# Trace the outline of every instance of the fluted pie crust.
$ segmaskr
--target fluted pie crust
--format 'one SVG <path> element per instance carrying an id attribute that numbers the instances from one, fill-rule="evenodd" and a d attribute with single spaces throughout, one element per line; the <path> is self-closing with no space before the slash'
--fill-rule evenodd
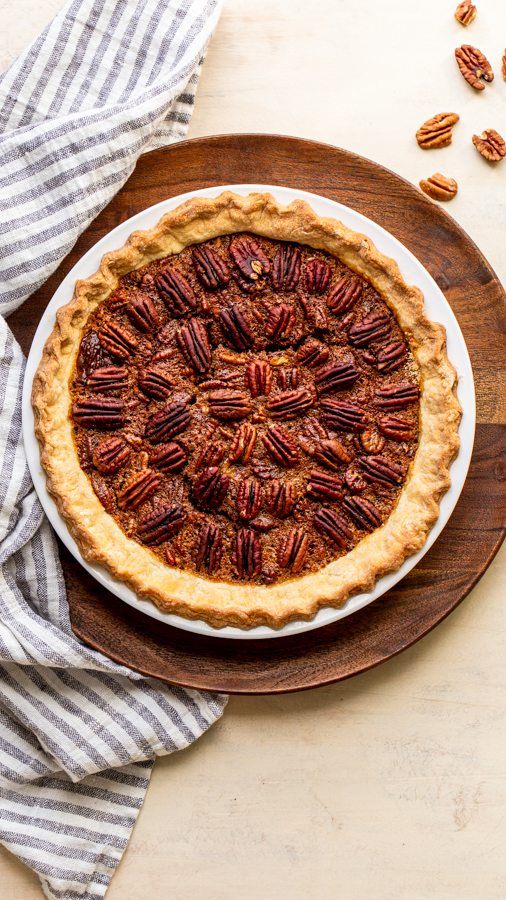
<path id="1" fill-rule="evenodd" d="M 426 319 L 421 291 L 405 283 L 395 261 L 382 255 L 366 236 L 351 231 L 335 219 L 318 217 L 306 202 L 295 201 L 284 208 L 269 194 L 251 194 L 245 198 L 226 191 L 215 199 L 192 199 L 162 217 L 152 230 L 134 232 L 123 247 L 104 255 L 98 272 L 76 283 L 72 300 L 57 312 L 55 328 L 47 342 L 34 381 L 32 398 L 42 463 L 47 475 L 47 487 L 86 561 L 102 565 L 136 592 L 139 598 L 151 601 L 162 611 L 205 621 L 216 628 L 232 625 L 246 630 L 263 624 L 277 629 L 292 619 L 311 619 L 321 607 L 341 607 L 352 594 L 372 589 L 380 577 L 399 568 L 403 561 L 421 548 L 438 517 L 440 498 L 450 486 L 449 468 L 459 449 L 458 427 L 462 412 L 456 396 L 457 375 L 446 354 L 444 327 Z M 419 368 L 420 404 L 420 442 L 396 506 L 384 524 L 362 539 L 350 552 L 315 572 L 270 586 L 213 581 L 165 564 L 147 547 L 129 539 L 103 507 L 79 463 L 69 413 L 71 399 L 69 385 L 84 328 L 91 313 L 113 292 L 122 276 L 151 262 L 179 252 L 186 246 L 237 232 L 247 232 L 268 238 L 297 243 L 328 252 L 368 280 L 395 315 Z"/>

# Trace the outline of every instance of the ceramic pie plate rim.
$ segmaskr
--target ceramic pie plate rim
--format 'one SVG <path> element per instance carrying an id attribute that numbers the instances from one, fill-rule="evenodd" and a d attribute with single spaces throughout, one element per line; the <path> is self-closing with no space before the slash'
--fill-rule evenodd
<path id="1" fill-rule="evenodd" d="M 474 385 L 470 360 L 464 340 L 455 316 L 440 289 L 424 267 L 402 243 L 379 225 L 352 209 L 314 193 L 278 186 L 240 184 L 207 188 L 178 195 L 148 208 L 122 223 L 98 242 L 79 260 L 60 285 L 42 316 L 31 346 L 26 368 L 22 400 L 23 432 L 29 468 L 41 503 L 58 536 L 83 567 L 103 586 L 129 605 L 155 619 L 178 628 L 202 635 L 233 639 L 264 639 L 298 634 L 332 623 L 362 608 L 380 597 L 406 575 L 428 551 L 441 532 L 456 504 L 465 481 L 472 454 L 475 424 L 475 406 Z M 163 613 L 148 601 L 139 599 L 132 590 L 101 567 L 85 561 L 45 487 L 46 478 L 40 464 L 38 443 L 34 433 L 34 421 L 30 398 L 33 377 L 41 357 L 44 344 L 53 327 L 56 310 L 70 300 L 75 279 L 88 277 L 97 269 L 104 253 L 122 246 L 133 230 L 152 228 L 165 212 L 194 197 L 216 197 L 225 189 L 244 195 L 254 191 L 272 193 L 279 202 L 286 204 L 297 198 L 305 199 L 318 215 L 338 218 L 349 228 L 367 235 L 381 252 L 395 259 L 406 281 L 419 287 L 424 295 L 428 317 L 445 325 L 448 339 L 448 357 L 458 371 L 458 396 L 463 409 L 463 416 L 459 430 L 461 450 L 451 469 L 452 486 L 442 499 L 439 518 L 421 550 L 404 561 L 398 571 L 380 578 L 373 591 L 356 595 L 338 609 L 324 608 L 310 621 L 292 621 L 277 631 L 265 625 L 246 631 L 230 626 L 217 629 L 200 620 L 188 620 L 176 615 Z"/>

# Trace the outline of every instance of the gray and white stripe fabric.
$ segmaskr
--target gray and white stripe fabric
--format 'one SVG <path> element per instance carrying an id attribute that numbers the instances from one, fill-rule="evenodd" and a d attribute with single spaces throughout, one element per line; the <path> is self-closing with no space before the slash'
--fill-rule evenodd
<path id="1" fill-rule="evenodd" d="M 71 630 L 63 580 L 54 537 L 31 484 L 22 442 L 20 406 L 24 359 L 4 319 L 0 319 L 0 841 L 39 874 L 45 895 L 56 900 L 89 900 L 103 896 L 127 843 L 147 788 L 154 758 L 188 746 L 221 715 L 227 697 L 171 687 L 123 668 L 77 640 Z M 21 304 L 54 270 L 80 234 L 128 178 L 140 153 L 185 137 L 203 58 L 220 12 L 218 0 L 71 0 L 43 33 L 0 78 L 0 311 L 5 315 Z"/>
<path id="2" fill-rule="evenodd" d="M 72 247 L 77 238 L 132 173 L 139 154 L 185 137 L 203 59 L 221 10 L 217 0 L 72 0 L 0 79 L 0 197 L 1 239 L 0 278 L 2 311 L 5 316 L 45 281 Z"/>

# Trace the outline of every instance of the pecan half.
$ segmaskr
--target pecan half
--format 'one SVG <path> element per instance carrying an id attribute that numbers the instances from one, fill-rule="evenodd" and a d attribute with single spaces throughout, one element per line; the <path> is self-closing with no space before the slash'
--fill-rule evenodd
<path id="1" fill-rule="evenodd" d="M 262 566 L 262 552 L 260 542 L 255 532 L 247 528 L 242 528 L 237 533 L 233 546 L 231 557 L 232 564 L 237 570 L 239 577 L 245 577 L 251 578 L 260 573 Z"/>
<path id="2" fill-rule="evenodd" d="M 314 456 L 315 452 L 315 445 L 312 441 L 307 439 L 304 435 L 298 435 L 298 443 L 302 450 L 310 456 Z M 314 435 L 312 435 L 312 436 L 314 440 Z"/>
<path id="3" fill-rule="evenodd" d="M 246 464 L 249 460 L 252 454 L 256 439 L 256 430 L 254 426 L 244 421 L 236 430 L 229 451 L 229 459 L 231 463 L 240 462 Z"/>
<path id="4" fill-rule="evenodd" d="M 323 440 L 315 449 L 314 454 L 314 458 L 322 464 L 334 470 L 340 468 L 343 463 L 349 463 L 352 457 L 348 450 L 337 440 Z"/>
<path id="5" fill-rule="evenodd" d="M 95 475 L 92 475 L 91 479 L 92 487 L 101 504 L 108 513 L 111 513 L 113 506 L 113 500 L 112 495 L 106 483 Z"/>
<path id="6" fill-rule="evenodd" d="M 174 385 L 174 381 L 162 370 L 154 366 L 139 370 L 138 384 L 141 391 L 151 397 L 158 399 L 163 399 L 168 396 L 171 390 Z"/>
<path id="7" fill-rule="evenodd" d="M 297 285 L 300 277 L 301 253 L 299 249 L 292 244 L 281 244 L 278 248 L 274 258 L 271 277 L 273 286 L 276 291 L 293 291 Z"/>
<path id="8" fill-rule="evenodd" d="M 234 349 L 245 350 L 253 346 L 254 340 L 254 336 L 249 323 L 246 317 L 238 305 L 234 304 L 230 309 L 221 310 L 219 315 L 221 327 L 225 338 Z"/>
<path id="9" fill-rule="evenodd" d="M 122 427 L 124 423 L 124 405 L 122 400 L 115 398 L 90 398 L 79 399 L 72 407 L 72 417 L 77 423 L 81 425 L 98 429 L 111 430 Z"/>
<path id="10" fill-rule="evenodd" d="M 89 377 L 86 383 L 88 388 L 95 392 L 106 393 L 124 390 L 128 385 L 127 381 L 128 373 L 126 369 L 113 366 L 97 368 Z"/>
<path id="11" fill-rule="evenodd" d="M 458 114 L 454 113 L 439 113 L 429 119 L 420 127 L 416 133 L 416 138 L 419 145 L 424 149 L 428 149 L 447 146 L 452 142 L 452 127 L 460 118 Z"/>
<path id="12" fill-rule="evenodd" d="M 157 545 L 167 540 L 179 531 L 183 525 L 186 519 L 186 514 L 181 503 L 169 503 L 159 507 L 143 516 L 139 521 L 138 532 L 141 541 L 145 544 L 153 544 Z"/>
<path id="13" fill-rule="evenodd" d="M 250 414 L 251 410 L 251 403 L 248 397 L 238 391 L 228 390 L 220 390 L 209 393 L 209 412 L 213 417 L 224 420 L 243 418 Z"/>
<path id="14" fill-rule="evenodd" d="M 303 285 L 306 291 L 311 294 L 323 294 L 327 288 L 330 281 L 331 274 L 331 270 L 329 265 L 317 259 L 310 259 L 307 263 L 304 273 L 303 280 Z"/>
<path id="15" fill-rule="evenodd" d="M 467 82 L 476 90 L 482 90 L 486 87 L 483 81 L 490 83 L 494 77 L 490 64 L 484 55 L 476 48 L 470 45 L 463 45 L 455 50 L 455 57 L 461 73 Z"/>
<path id="16" fill-rule="evenodd" d="M 334 286 L 326 299 L 327 306 L 333 313 L 338 314 L 349 311 L 354 305 L 361 295 L 362 291 L 362 286 L 361 282 L 354 278 L 350 278 L 344 275 Z"/>
<path id="17" fill-rule="evenodd" d="M 327 360 L 329 356 L 329 349 L 324 345 L 315 339 L 311 338 L 297 350 L 297 361 L 301 364 L 310 368 L 314 368 L 324 364 Z"/>
<path id="18" fill-rule="evenodd" d="M 273 459 L 280 465 L 284 467 L 292 467 L 296 465 L 299 459 L 297 446 L 293 438 L 280 426 L 276 425 L 272 425 L 265 434 L 262 435 L 262 440 L 266 449 Z"/>
<path id="19" fill-rule="evenodd" d="M 364 478 L 371 483 L 380 485 L 389 488 L 402 482 L 406 474 L 406 468 L 382 456 L 369 456 L 365 457 L 359 457 L 358 461 L 362 469 Z"/>
<path id="20" fill-rule="evenodd" d="M 326 430 L 318 419 L 313 416 L 307 419 L 305 423 L 305 427 L 306 433 L 312 435 L 313 438 L 322 439 L 326 439 L 328 436 Z"/>
<path id="21" fill-rule="evenodd" d="M 492 129 L 488 129 L 483 132 L 481 136 L 473 135 L 472 142 L 482 156 L 488 160 L 494 162 L 500 161 L 506 154 L 506 146 L 505 142 L 498 132 Z"/>
<path id="22" fill-rule="evenodd" d="M 155 466 L 163 471 L 176 472 L 181 471 L 187 460 L 187 455 L 185 450 L 178 444 L 174 442 L 169 442 L 160 445 L 149 457 L 149 466 Z"/>
<path id="23" fill-rule="evenodd" d="M 367 482 L 364 479 L 358 472 L 351 468 L 345 472 L 345 482 L 350 491 L 354 494 L 363 492 L 368 486 Z"/>
<path id="24" fill-rule="evenodd" d="M 167 268 L 159 273 L 155 279 L 155 286 L 168 311 L 172 316 L 179 317 L 183 316 L 189 309 L 194 310 L 196 307 L 196 298 L 193 290 L 184 276 L 177 269 Z"/>
<path id="25" fill-rule="evenodd" d="M 316 375 L 315 380 L 319 393 L 334 393 L 338 391 L 343 390 L 353 385 L 360 376 L 358 369 L 350 362 L 344 363 L 335 363 L 325 368 Z"/>
<path id="26" fill-rule="evenodd" d="M 407 344 L 402 341 L 399 341 L 390 343 L 378 352 L 376 361 L 378 370 L 386 374 L 400 367 L 405 362 L 406 358 Z"/>
<path id="27" fill-rule="evenodd" d="M 414 439 L 414 428 L 413 424 L 401 418 L 393 416 L 385 416 L 379 418 L 379 430 L 388 438 L 398 441 L 407 441 Z"/>
<path id="28" fill-rule="evenodd" d="M 296 494 L 295 485 L 291 482 L 285 483 L 277 479 L 270 481 L 266 489 L 265 505 L 269 512 L 278 518 L 286 518 L 292 511 L 296 501 Z"/>
<path id="29" fill-rule="evenodd" d="M 155 414 L 148 420 L 146 428 L 146 436 L 152 441 L 156 443 L 169 439 L 184 431 L 189 426 L 192 417 L 184 402 L 174 402 Z"/>
<path id="30" fill-rule="evenodd" d="M 105 474 L 110 474 L 118 471 L 128 458 L 131 452 L 130 448 L 118 437 L 110 437 L 99 443 L 95 448 L 93 454 L 93 463 L 98 470 Z"/>
<path id="31" fill-rule="evenodd" d="M 76 362 L 77 380 L 79 384 L 85 384 L 92 373 L 102 364 L 103 350 L 96 331 L 91 330 L 83 337 L 77 357 Z"/>
<path id="32" fill-rule="evenodd" d="M 259 479 L 264 480 L 270 480 L 276 477 L 276 473 L 275 470 L 266 465 L 262 465 L 255 460 L 252 460 L 252 471 Z"/>
<path id="33" fill-rule="evenodd" d="M 279 565 L 285 568 L 289 568 L 293 574 L 298 573 L 303 567 L 306 557 L 308 548 L 309 540 L 307 533 L 302 529 L 291 528 L 279 549 L 278 559 Z"/>
<path id="34" fill-rule="evenodd" d="M 256 517 L 260 509 L 262 497 L 262 486 L 255 478 L 245 478 L 240 482 L 236 500 L 236 508 L 241 519 L 248 520 Z"/>
<path id="35" fill-rule="evenodd" d="M 216 467 L 211 467 L 200 474 L 195 482 L 193 490 L 194 497 L 197 503 L 201 508 L 210 510 L 219 508 L 225 499 L 229 486 L 229 479 L 227 475 L 220 473 Z"/>
<path id="36" fill-rule="evenodd" d="M 198 572 L 204 566 L 207 570 L 209 574 L 213 574 L 219 567 L 222 551 L 222 534 L 220 528 L 212 524 L 206 524 L 202 527 L 196 549 L 195 565 Z"/>
<path id="37" fill-rule="evenodd" d="M 369 454 L 379 454 L 385 445 L 385 438 L 373 429 L 368 428 L 362 432 L 360 436 L 360 440 L 365 451 Z"/>
<path id="38" fill-rule="evenodd" d="M 382 524 L 381 512 L 369 501 L 364 498 L 356 497 L 346 497 L 342 504 L 342 509 L 346 511 L 355 524 L 360 528 L 370 531 L 378 527 Z"/>
<path id="39" fill-rule="evenodd" d="M 454 16 L 462 25 L 466 26 L 474 20 L 477 11 L 475 6 L 468 0 L 463 0 L 463 2 L 459 3 L 455 11 Z"/>
<path id="40" fill-rule="evenodd" d="M 160 481 L 160 475 L 147 468 L 130 477 L 124 486 L 117 494 L 117 502 L 120 509 L 130 508 L 134 509 L 141 505 L 149 496 L 153 494 L 159 485 Z"/>
<path id="41" fill-rule="evenodd" d="M 215 389 L 228 388 L 230 385 L 230 381 L 240 378 L 240 374 L 234 374 L 234 376 L 229 376 L 223 375 L 222 377 L 210 378 L 198 384 L 199 390 L 204 391 Z"/>
<path id="42" fill-rule="evenodd" d="M 160 323 L 160 318 L 157 310 L 151 298 L 147 295 L 140 294 L 130 301 L 125 308 L 125 312 L 132 323 L 141 331 L 145 333 L 158 327 Z"/>
<path id="43" fill-rule="evenodd" d="M 440 173 L 436 173 L 427 179 L 420 180 L 419 185 L 422 191 L 435 200 L 446 202 L 452 199 L 456 194 L 458 190 L 457 182 L 454 179 L 445 177 Z"/>
<path id="44" fill-rule="evenodd" d="M 230 281 L 230 270 L 228 266 L 218 253 L 210 246 L 195 247 L 192 254 L 195 271 L 199 280 L 203 286 L 209 290 L 214 290 L 224 287 Z"/>
<path id="45" fill-rule="evenodd" d="M 288 385 L 286 371 L 280 368 L 277 373 L 276 381 L 278 386 L 280 387 L 282 391 L 286 390 Z"/>
<path id="46" fill-rule="evenodd" d="M 260 395 L 269 395 L 271 389 L 272 377 L 272 369 L 269 363 L 265 360 L 253 360 L 247 367 L 245 375 L 246 379 L 246 384 L 250 391 L 253 399 Z"/>
<path id="47" fill-rule="evenodd" d="M 314 309 L 315 330 L 320 331 L 324 331 L 328 329 L 328 322 L 326 313 L 321 304 L 315 304 Z"/>
<path id="48" fill-rule="evenodd" d="M 305 413 L 313 404 L 313 397 L 309 390 L 303 388 L 298 390 L 283 392 L 272 397 L 266 402 L 266 408 L 273 419 L 279 419 L 286 420 L 295 418 Z"/>
<path id="49" fill-rule="evenodd" d="M 312 470 L 310 474 L 310 481 L 307 487 L 306 493 L 312 499 L 318 501 L 327 500 L 334 501 L 342 499 L 344 495 L 342 491 L 342 480 L 338 477 L 329 473 L 317 470 Z"/>
<path id="50" fill-rule="evenodd" d="M 232 271 L 231 275 L 241 290 L 249 294 L 265 290 L 266 286 L 265 280 L 251 280 L 244 278 L 240 272 L 236 271 Z M 259 321 L 263 321 L 263 316 L 259 311 L 254 308 L 252 309 L 253 314 Z"/>
<path id="51" fill-rule="evenodd" d="M 89 435 L 85 435 L 78 447 L 78 455 L 81 468 L 85 470 L 91 468 L 93 464 L 93 446 L 92 441 Z"/>
<path id="52" fill-rule="evenodd" d="M 268 531 L 278 527 L 278 525 L 275 520 L 268 516 L 260 516 L 254 520 L 250 522 L 250 526 L 256 530 L 262 533 L 268 532 Z"/>
<path id="53" fill-rule="evenodd" d="M 407 382 L 399 382 L 385 385 L 381 388 L 375 391 L 375 402 L 377 406 L 390 409 L 398 409 L 405 408 L 418 400 L 419 394 L 418 386 Z"/>
<path id="54" fill-rule="evenodd" d="M 367 415 L 361 408 L 345 401 L 322 400 L 321 404 L 324 414 L 325 421 L 328 427 L 333 430 L 360 431 L 367 427 Z"/>
<path id="55" fill-rule="evenodd" d="M 264 274 L 270 271 L 270 261 L 254 239 L 247 240 L 235 238 L 231 240 L 229 251 L 241 274 L 244 278 L 252 280 L 257 280 L 259 276 Z"/>
<path id="56" fill-rule="evenodd" d="M 349 331 L 349 339 L 356 347 L 363 347 L 378 339 L 383 337 L 390 332 L 391 324 L 391 318 L 387 311 L 375 311 L 367 314 L 361 321 L 354 324 Z"/>
<path id="57" fill-rule="evenodd" d="M 221 461 L 224 455 L 224 449 L 220 443 L 215 441 L 208 442 L 206 441 L 195 462 L 195 472 L 198 472 L 203 467 L 207 468 L 217 466 Z"/>
<path id="58" fill-rule="evenodd" d="M 501 72 L 503 76 L 503 78 L 506 82 L 506 51 L 505 49 L 505 53 L 502 58 L 501 67 Z"/>
<path id="59" fill-rule="evenodd" d="M 274 341 L 287 338 L 292 331 L 296 316 L 293 305 L 282 303 L 271 307 L 265 329 L 266 335 Z"/>
<path id="60" fill-rule="evenodd" d="M 122 359 L 127 359 L 138 346 L 137 338 L 127 329 L 113 321 L 104 323 L 99 327 L 98 334 L 100 342 L 104 348 L 112 355 Z"/>
<path id="61" fill-rule="evenodd" d="M 165 549 L 165 555 L 167 563 L 171 566 L 176 566 L 176 561 L 177 563 L 176 557 L 170 545 L 167 545 Z"/>
<path id="62" fill-rule="evenodd" d="M 212 355 L 206 328 L 197 318 L 191 318 L 187 324 L 177 331 L 176 336 L 177 342 L 183 356 L 187 363 L 193 368 L 195 372 L 201 374 L 207 371 L 211 364 Z"/>
<path id="63" fill-rule="evenodd" d="M 346 538 L 351 539 L 353 536 L 346 521 L 334 511 L 324 507 L 320 507 L 314 517 L 314 525 L 317 531 L 327 537 L 340 548 L 346 547 Z"/>

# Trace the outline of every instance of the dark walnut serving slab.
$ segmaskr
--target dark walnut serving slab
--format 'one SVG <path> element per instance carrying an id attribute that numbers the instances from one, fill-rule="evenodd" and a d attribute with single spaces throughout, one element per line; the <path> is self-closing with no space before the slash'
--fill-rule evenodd
<path id="1" fill-rule="evenodd" d="M 493 271 L 472 241 L 444 211 L 398 176 L 368 160 L 330 146 L 294 138 L 266 135 L 228 135 L 188 141 L 142 156 L 131 179 L 84 234 L 51 279 L 8 320 L 25 353 L 28 349 L 41 315 L 59 284 L 83 254 L 109 231 L 139 211 L 172 196 L 215 185 L 241 183 L 277 184 L 317 193 L 356 209 L 388 230 L 415 254 L 441 287 L 459 320 L 471 357 L 476 382 L 478 422 L 475 446 L 468 478 L 457 507 L 439 539 L 414 570 L 393 589 L 366 608 L 338 622 L 298 636 L 261 641 L 243 641 L 207 638 L 167 626 L 134 610 L 102 588 L 61 546 L 73 630 L 79 637 L 112 658 L 150 676 L 183 686 L 234 693 L 273 693 L 313 688 L 357 674 L 395 655 L 426 634 L 458 605 L 484 573 L 504 538 L 506 523 L 506 340 L 506 295 Z"/>

